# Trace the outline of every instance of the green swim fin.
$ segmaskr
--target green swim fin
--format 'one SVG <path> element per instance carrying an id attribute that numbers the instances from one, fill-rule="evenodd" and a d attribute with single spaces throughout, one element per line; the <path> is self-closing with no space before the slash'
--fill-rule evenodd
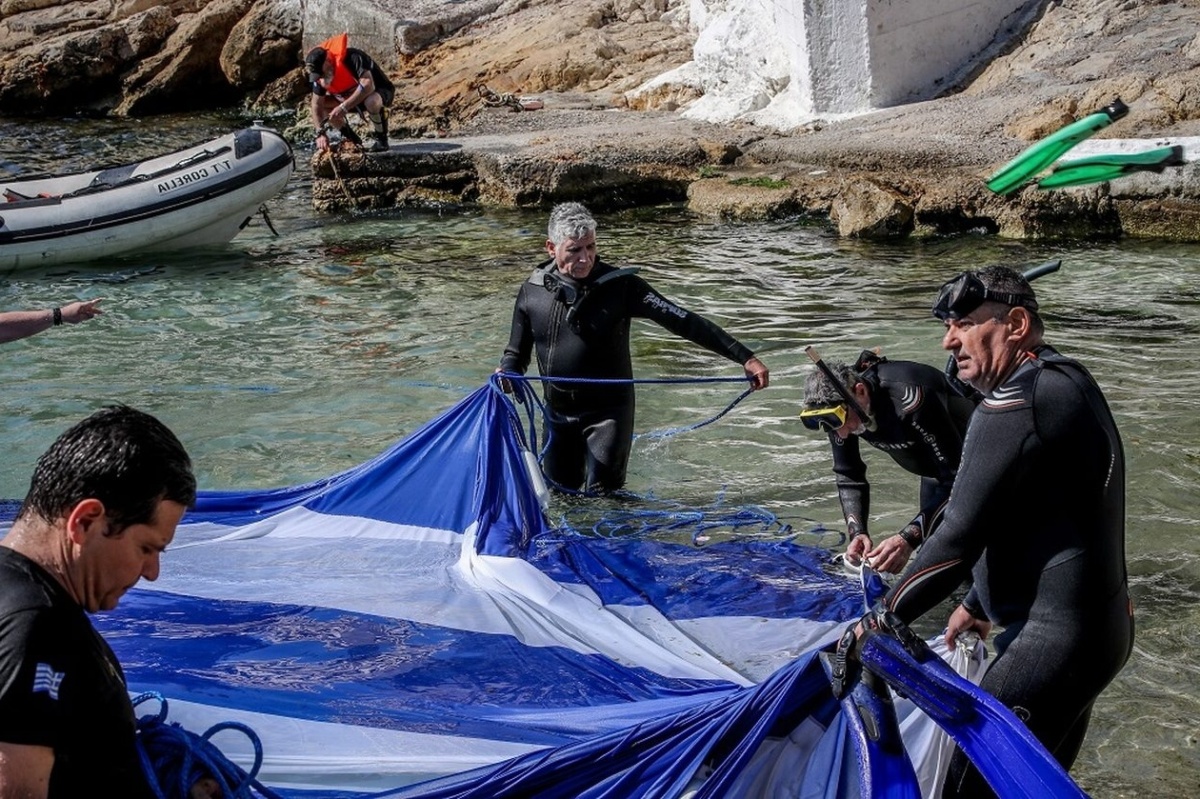
<path id="1" fill-rule="evenodd" d="M 1057 160 L 1071 148 L 1105 127 L 1128 114 L 1129 109 L 1118 97 L 1111 105 L 1069 125 L 1033 144 L 989 178 L 987 182 L 988 188 L 998 194 L 1007 194 L 1019 188 L 1029 179 Z"/>
<path id="2" fill-rule="evenodd" d="M 1049 189 L 1084 185 L 1112 180 L 1137 171 L 1150 171 L 1160 173 L 1168 166 L 1179 166 L 1186 163 L 1182 145 L 1175 145 L 1137 153 L 1125 154 L 1103 154 L 1061 163 L 1054 168 L 1051 174 L 1039 181 L 1039 189 Z"/>

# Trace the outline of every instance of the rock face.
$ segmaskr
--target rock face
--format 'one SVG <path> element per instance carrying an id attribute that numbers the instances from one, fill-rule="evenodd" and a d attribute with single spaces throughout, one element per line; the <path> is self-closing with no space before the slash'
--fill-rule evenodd
<path id="1" fill-rule="evenodd" d="M 564 105 L 577 106 L 582 102 L 594 108 L 628 108 L 625 95 L 657 75 L 681 65 L 690 58 L 694 34 L 689 27 L 685 0 L 527 0 L 506 3 L 453 35 L 403 59 L 398 72 L 396 114 L 404 117 L 413 132 L 427 132 L 448 126 L 452 129 L 475 115 L 483 105 L 475 88 L 482 85 L 498 93 L 567 95 Z"/>
<path id="2" fill-rule="evenodd" d="M 300 0 L 174 0 L 168 3 L 145 0 L 6 0 L 0 3 L 0 114 L 31 117 L 65 113 L 138 115 L 208 109 L 236 104 L 296 71 L 300 41 Z M 292 83 L 291 98 L 303 90 L 303 85 Z"/>
<path id="3" fill-rule="evenodd" d="M 585 109 L 563 109 L 511 114 L 503 108 L 489 108 L 478 115 L 462 138 L 425 139 L 394 144 L 389 152 L 367 155 L 353 148 L 313 158 L 313 202 L 320 210 L 347 207 L 369 208 L 468 202 L 504 206 L 541 206 L 568 200 L 585 200 L 595 208 L 614 208 L 686 199 L 689 185 L 711 164 L 731 164 L 741 151 L 741 133 L 726 126 L 692 124 L 666 112 L 620 113 L 620 134 L 612 136 L 598 117 L 608 113 Z M 498 129 L 504 132 L 488 134 L 487 129 Z"/>

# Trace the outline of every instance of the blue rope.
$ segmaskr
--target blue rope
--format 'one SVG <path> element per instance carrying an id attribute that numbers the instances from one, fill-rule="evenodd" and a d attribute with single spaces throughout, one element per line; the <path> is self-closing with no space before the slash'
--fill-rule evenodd
<path id="1" fill-rule="evenodd" d="M 776 539 L 795 535 L 791 525 L 783 522 L 773 513 L 759 506 L 725 507 L 723 490 L 714 503 L 704 507 L 688 506 L 622 490 L 609 494 L 613 498 L 661 506 L 656 508 L 632 510 L 607 509 L 590 527 L 590 535 L 601 538 L 656 536 L 689 530 L 693 545 L 702 545 L 710 539 L 709 533 L 716 529 L 735 531 L 740 538 L 752 533 Z M 518 440 L 532 452 L 537 452 L 537 422 L 539 418 L 554 419 L 553 414 L 533 387 L 532 381 L 574 383 L 639 383 L 741 382 L 744 378 L 696 378 L 591 380 L 582 378 L 533 378 L 511 373 L 493 374 L 490 383 L 493 389 L 509 399 L 510 419 L 519 434 L 524 424 L 525 432 Z M 594 508 L 578 506 L 566 510 L 556 526 L 556 532 L 566 535 L 587 535 L 572 518 L 594 513 Z M 721 418 L 752 392 L 748 388 L 723 410 L 712 418 L 689 426 L 642 434 L 647 437 L 663 438 L 710 424 Z M 546 482 L 562 494 L 578 497 L 596 497 L 600 492 L 577 490 L 556 484 L 547 477 Z M 823 535 L 828 532 L 815 522 L 812 534 Z M 538 458 L 539 464 L 545 453 L 544 447 Z"/>
<path id="2" fill-rule="evenodd" d="M 166 722 L 168 708 L 166 699 L 158 692 L 146 692 L 135 697 L 132 701 L 134 708 L 148 700 L 157 700 L 160 704 L 159 713 L 140 717 L 137 722 L 136 746 L 147 781 L 158 799 L 188 799 L 191 788 L 199 779 L 212 778 L 220 788 L 224 799 L 283 799 L 256 779 L 262 764 L 263 754 L 260 739 L 250 727 L 237 722 L 222 722 L 211 727 L 201 735 L 187 731 L 178 724 Z M 222 730 L 236 730 L 246 735 L 253 744 L 255 754 L 254 765 L 248 773 L 227 758 L 209 739 Z"/>
<path id="3" fill-rule="evenodd" d="M 707 506 L 693 506 L 638 496 L 627 492 L 618 492 L 622 497 L 659 505 L 659 507 L 634 510 L 602 509 L 598 518 L 589 522 L 588 517 L 597 512 L 594 507 L 577 506 L 566 510 L 560 517 L 551 534 L 542 537 L 538 543 L 543 546 L 559 543 L 571 537 L 625 539 L 643 537 L 662 539 L 673 534 L 688 533 L 692 545 L 700 547 L 710 543 L 714 529 L 731 531 L 726 540 L 766 539 L 773 544 L 784 545 L 795 542 L 800 536 L 823 538 L 833 533 L 818 522 L 807 520 L 812 526 L 804 530 L 796 530 L 773 513 L 759 506 L 724 506 L 723 490 L 714 503 Z M 582 523 L 575 521 L 584 516 Z"/>
<path id="4" fill-rule="evenodd" d="M 698 429 L 713 423 L 724 416 L 755 390 L 752 388 L 747 388 L 724 409 L 717 414 L 706 420 L 682 427 L 668 428 L 635 435 L 635 440 L 639 438 L 662 439 L 670 437 L 680 433 Z"/>
<path id="5" fill-rule="evenodd" d="M 489 380 L 492 389 L 511 400 L 515 427 L 519 432 L 521 427 L 519 405 L 527 422 L 526 432 L 520 441 L 532 452 L 536 452 L 538 463 L 542 462 L 549 443 L 538 449 L 536 428 L 538 417 L 554 421 L 557 417 L 531 385 L 535 381 L 546 383 L 628 385 L 641 384 L 742 383 L 746 381 L 745 377 L 723 378 L 708 377 L 684 378 L 581 378 L 538 376 L 531 377 L 514 373 L 494 373 Z M 690 425 L 637 434 L 633 438 L 662 439 L 704 427 L 715 422 L 727 414 L 752 392 L 754 388 L 747 388 L 721 411 L 712 417 Z M 559 484 L 543 474 L 547 484 L 560 493 L 571 496 L 590 497 L 600 496 L 602 492 L 576 489 Z M 506 383 L 509 391 L 504 390 Z"/>
<path id="6" fill-rule="evenodd" d="M 758 528 L 758 533 L 775 538 L 792 534 L 792 526 L 780 520 L 777 515 L 759 506 L 726 507 L 720 498 L 705 507 L 687 506 L 680 503 L 664 503 L 666 507 L 623 511 L 607 510 L 591 527 L 591 534 L 602 538 L 660 537 L 664 534 L 690 530 L 691 543 L 698 546 L 707 542 L 709 532 L 715 529 L 737 530 L 741 536 L 754 531 L 746 528 Z M 586 509 L 575 508 L 568 511 L 561 517 L 557 529 L 562 532 L 579 533 L 568 517 L 585 513 Z"/>

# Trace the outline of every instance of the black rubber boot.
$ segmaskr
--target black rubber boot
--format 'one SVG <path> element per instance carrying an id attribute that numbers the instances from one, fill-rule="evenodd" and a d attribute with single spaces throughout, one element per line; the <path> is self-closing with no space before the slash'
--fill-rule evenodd
<path id="1" fill-rule="evenodd" d="M 389 149 L 387 126 L 387 109 L 385 108 L 378 114 L 371 114 L 369 115 L 373 128 L 373 138 L 366 147 L 368 152 L 381 152 Z"/>

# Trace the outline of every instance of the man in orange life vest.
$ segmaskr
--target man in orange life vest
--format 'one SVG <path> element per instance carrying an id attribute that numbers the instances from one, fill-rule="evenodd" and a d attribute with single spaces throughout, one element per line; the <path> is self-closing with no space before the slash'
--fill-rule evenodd
<path id="1" fill-rule="evenodd" d="M 316 145 L 319 150 L 327 150 L 329 145 L 325 124 L 339 130 L 344 139 L 364 147 L 369 153 L 388 150 L 386 106 L 390 105 L 395 93 L 394 85 L 371 57 L 362 51 L 348 46 L 348 35 L 344 33 L 327 40 L 307 53 L 305 66 L 312 89 L 312 120 L 317 132 Z M 348 115 L 353 110 L 365 111 L 373 127 L 373 137 L 365 146 L 349 124 Z"/>

